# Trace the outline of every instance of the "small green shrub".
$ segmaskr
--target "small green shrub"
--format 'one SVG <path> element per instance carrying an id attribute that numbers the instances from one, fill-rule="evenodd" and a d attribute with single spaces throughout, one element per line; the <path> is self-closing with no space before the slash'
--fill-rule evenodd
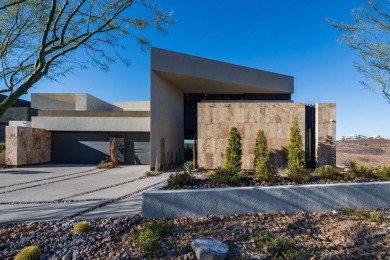
<path id="1" fill-rule="evenodd" d="M 277 171 L 277 175 L 284 177 L 287 177 L 289 172 L 290 171 L 286 168 L 278 168 Z"/>
<path id="2" fill-rule="evenodd" d="M 374 169 L 374 173 L 376 177 L 380 180 L 385 181 L 390 181 L 390 167 L 382 166 L 384 167 L 377 167 Z"/>
<path id="3" fill-rule="evenodd" d="M 358 217 L 361 218 L 374 222 L 381 222 L 383 219 L 383 213 L 380 211 L 373 211 L 358 209 L 341 209 L 340 212 L 345 215 Z"/>
<path id="4" fill-rule="evenodd" d="M 90 226 L 89 222 L 85 221 L 80 221 L 82 222 L 79 222 L 74 225 L 73 232 L 75 234 L 85 233 L 89 231 L 90 230 Z"/>
<path id="5" fill-rule="evenodd" d="M 6 150 L 6 144 L 3 142 L 1 142 L 0 145 L 0 153 Z"/>
<path id="6" fill-rule="evenodd" d="M 275 175 L 272 171 L 270 165 L 269 151 L 268 150 L 267 139 L 263 130 L 259 130 L 257 133 L 255 150 L 254 151 L 254 171 L 255 175 L 259 180 L 272 182 L 275 181 Z"/>
<path id="7" fill-rule="evenodd" d="M 288 172 L 287 177 L 293 181 L 297 183 L 307 183 L 309 180 L 310 182 L 311 177 L 310 175 L 311 171 L 310 169 L 302 168 L 300 169 L 289 169 Z"/>
<path id="8" fill-rule="evenodd" d="M 218 167 L 211 175 L 211 181 L 215 183 L 229 185 L 235 186 L 238 185 L 241 179 L 241 174 L 239 171 L 230 169 L 222 168 Z"/>
<path id="9" fill-rule="evenodd" d="M 150 171 L 145 171 L 145 173 L 144 173 L 146 177 L 148 177 L 152 176 L 152 172 Z"/>
<path id="10" fill-rule="evenodd" d="M 144 225 L 141 229 L 136 232 L 136 236 L 137 246 L 141 248 L 144 252 L 148 253 L 152 253 L 156 251 L 158 248 L 158 242 L 161 237 L 167 234 L 169 230 L 169 226 L 167 222 L 165 221 L 160 221 L 156 222 L 150 222 Z"/>
<path id="11" fill-rule="evenodd" d="M 193 161 L 186 161 L 185 163 L 184 161 L 183 168 L 184 168 L 186 172 L 190 173 L 195 169 L 195 165 L 194 165 Z"/>
<path id="12" fill-rule="evenodd" d="M 278 237 L 268 232 L 261 231 L 255 240 L 257 244 L 261 247 L 262 251 L 271 255 L 273 259 L 302 259 L 304 253 L 296 247 L 293 243 L 288 240 L 284 238 Z"/>
<path id="13" fill-rule="evenodd" d="M 37 246 L 30 246 L 23 248 L 15 257 L 14 259 L 17 260 L 39 260 L 40 258 L 41 252 L 39 247 Z"/>
<path id="14" fill-rule="evenodd" d="M 111 161 L 110 161 L 105 160 L 101 161 L 97 167 L 97 169 L 110 169 L 115 168 L 117 164 Z"/>
<path id="15" fill-rule="evenodd" d="M 352 161 L 347 164 L 347 165 L 349 169 L 348 173 L 351 174 L 356 177 L 369 178 L 374 178 L 376 177 L 374 173 L 374 168 L 366 164 L 359 162 Z"/>
<path id="16" fill-rule="evenodd" d="M 241 159 L 242 155 L 241 140 L 241 136 L 236 127 L 231 127 L 229 134 L 228 143 L 226 148 L 226 152 L 225 156 L 224 165 L 225 168 L 230 170 L 234 170 L 238 172 L 241 170 L 241 166 L 242 162 Z"/>
<path id="17" fill-rule="evenodd" d="M 297 119 L 294 119 L 292 127 L 290 129 L 290 133 L 288 149 L 288 164 L 287 168 L 291 171 L 295 172 L 305 168 L 305 156 L 303 144 L 302 139 L 302 137 L 300 133 L 300 130 Z"/>
<path id="18" fill-rule="evenodd" d="M 192 180 L 192 179 L 191 175 L 187 172 L 181 172 L 183 173 L 177 172 L 175 174 L 171 174 L 168 179 L 168 185 L 172 187 L 177 186 L 182 186 L 191 184 Z"/>
<path id="19" fill-rule="evenodd" d="M 325 165 L 315 169 L 315 173 L 317 173 L 319 177 L 332 180 L 341 180 L 343 179 L 343 175 L 334 167 L 330 165 Z"/>

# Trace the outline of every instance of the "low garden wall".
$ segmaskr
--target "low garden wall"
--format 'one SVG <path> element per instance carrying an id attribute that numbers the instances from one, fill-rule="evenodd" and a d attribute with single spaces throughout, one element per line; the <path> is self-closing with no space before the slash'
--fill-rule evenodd
<path id="1" fill-rule="evenodd" d="M 208 215 L 221 215 L 251 213 L 266 212 L 271 213 L 282 211 L 286 213 L 303 212 L 315 212 L 328 211 L 341 208 L 366 209 L 373 209 L 390 207 L 390 182 L 371 182 L 367 183 L 318 184 L 310 185 L 279 186 L 265 187 L 248 187 L 180 190 L 160 190 L 165 186 L 161 185 L 149 191 L 143 193 L 142 208 L 143 216 L 149 218 L 161 218 L 198 217 Z"/>

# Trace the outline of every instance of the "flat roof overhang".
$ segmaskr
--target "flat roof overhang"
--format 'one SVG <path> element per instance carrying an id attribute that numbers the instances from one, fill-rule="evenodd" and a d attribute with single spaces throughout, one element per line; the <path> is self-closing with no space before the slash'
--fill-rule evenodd
<path id="1" fill-rule="evenodd" d="M 156 48 L 152 48 L 151 61 L 151 68 L 152 72 L 171 83 L 185 93 L 223 94 L 245 94 L 249 93 L 264 94 L 292 94 L 294 91 L 294 77 L 275 73 L 246 67 L 184 54 Z"/>

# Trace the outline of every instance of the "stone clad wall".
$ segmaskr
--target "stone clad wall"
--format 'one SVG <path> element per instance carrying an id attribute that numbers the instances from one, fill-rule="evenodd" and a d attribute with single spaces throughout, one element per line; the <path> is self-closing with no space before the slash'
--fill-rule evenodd
<path id="1" fill-rule="evenodd" d="M 297 118 L 303 139 L 305 142 L 305 104 L 301 103 L 233 103 L 198 103 L 198 166 L 208 169 L 213 169 L 223 165 L 225 152 L 230 128 L 233 126 L 237 127 L 241 135 L 243 156 L 242 157 L 242 169 L 253 169 L 254 151 L 257 131 L 261 129 L 265 131 L 268 143 L 268 147 L 271 153 L 271 163 L 277 167 L 282 167 L 286 165 L 287 155 L 286 149 L 288 145 L 290 128 L 294 119 Z"/>
<path id="2" fill-rule="evenodd" d="M 33 128 L 28 127 L 10 126 L 6 126 L 6 164 L 16 166 L 42 163 L 46 163 L 51 161 L 51 133 L 43 129 Z"/>
<path id="3" fill-rule="evenodd" d="M 335 143 L 336 131 L 336 103 L 320 103 L 315 105 L 316 117 L 316 154 L 317 166 L 322 166 L 327 164 L 334 165 L 336 164 L 336 147 Z"/>

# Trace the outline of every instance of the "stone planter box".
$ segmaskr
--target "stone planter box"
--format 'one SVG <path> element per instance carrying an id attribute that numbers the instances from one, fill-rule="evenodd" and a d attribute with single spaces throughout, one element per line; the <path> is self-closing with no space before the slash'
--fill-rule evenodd
<path id="1" fill-rule="evenodd" d="M 271 213 L 282 211 L 286 213 L 303 212 L 315 212 L 328 211 L 341 208 L 368 209 L 386 208 L 390 207 L 390 182 L 371 182 L 367 183 L 327 184 L 285 186 L 259 187 L 221 188 L 209 189 L 173 190 L 161 190 L 165 184 L 159 185 L 143 194 L 142 207 L 143 216 L 149 218 L 158 218 L 199 217 L 207 215 L 221 215 L 266 212 Z"/>

